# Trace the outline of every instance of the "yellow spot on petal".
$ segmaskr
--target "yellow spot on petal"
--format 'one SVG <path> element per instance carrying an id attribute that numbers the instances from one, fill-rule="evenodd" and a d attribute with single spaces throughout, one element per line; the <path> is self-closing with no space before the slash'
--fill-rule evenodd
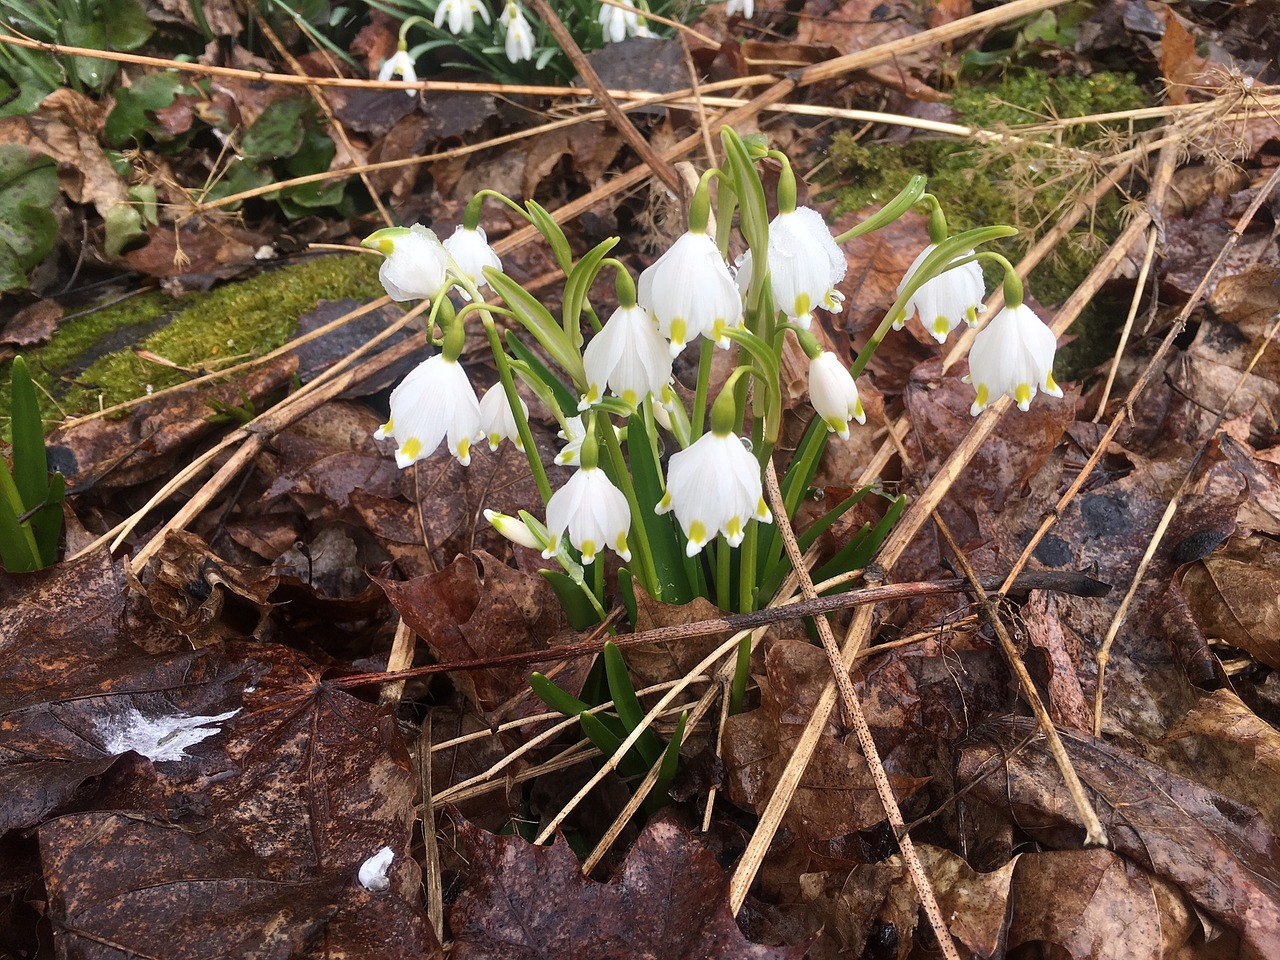
<path id="1" fill-rule="evenodd" d="M 976 325 L 977 321 L 977 313 L 976 306 L 971 305 L 966 309 L 964 317 L 968 326 L 972 327 Z"/>
<path id="2" fill-rule="evenodd" d="M 400 447 L 399 452 L 402 457 L 411 460 L 415 459 L 422 453 L 422 444 L 419 438 L 415 437 L 411 437 Z"/>
<path id="3" fill-rule="evenodd" d="M 491 451 L 496 451 L 501 442 L 502 436 L 499 432 L 491 432 L 488 436 L 488 441 Z"/>
<path id="4" fill-rule="evenodd" d="M 794 316 L 803 316 L 811 312 L 811 300 L 809 294 L 806 292 L 797 296 L 794 305 Z"/>
<path id="5" fill-rule="evenodd" d="M 618 536 L 614 549 L 617 554 L 625 560 L 629 559 L 630 555 L 629 547 L 628 547 L 625 533 Z"/>
<path id="6" fill-rule="evenodd" d="M 589 564 L 593 562 L 597 551 L 597 547 L 593 540 L 585 540 L 579 545 L 579 549 L 582 555 L 583 564 Z"/>
<path id="7" fill-rule="evenodd" d="M 979 384 L 977 387 L 976 399 L 975 401 L 979 408 L 985 408 L 989 401 L 989 391 L 986 384 Z"/>
<path id="8" fill-rule="evenodd" d="M 670 329 L 670 338 L 672 342 L 678 345 L 682 345 L 686 342 L 687 332 L 687 324 L 685 320 L 681 318 L 677 318 L 672 321 Z"/>
<path id="9" fill-rule="evenodd" d="M 735 516 L 730 518 L 724 530 L 727 538 L 731 541 L 740 537 L 743 533 L 743 526 L 741 518 Z"/>
<path id="10" fill-rule="evenodd" d="M 662 514 L 668 512 L 671 508 L 671 497 L 669 492 L 666 492 L 655 507 L 655 513 Z"/>
<path id="11" fill-rule="evenodd" d="M 1016 387 L 1014 396 L 1019 408 L 1025 411 L 1029 406 L 1032 397 L 1030 384 L 1020 384 Z"/>
<path id="12" fill-rule="evenodd" d="M 933 323 L 933 331 L 938 335 L 944 337 L 949 333 L 949 320 L 944 316 L 938 316 Z"/>
<path id="13" fill-rule="evenodd" d="M 392 434 L 394 428 L 392 419 L 390 417 L 387 422 L 383 424 L 376 430 L 374 435 L 375 439 L 383 439 Z"/>
<path id="14" fill-rule="evenodd" d="M 865 423 L 866 416 L 864 408 L 860 398 L 855 401 L 853 416 L 860 424 Z"/>
<path id="15" fill-rule="evenodd" d="M 1046 375 L 1045 387 L 1046 385 L 1046 392 L 1060 392 L 1060 389 L 1053 377 L 1052 372 Z"/>
<path id="16" fill-rule="evenodd" d="M 687 533 L 689 540 L 700 545 L 707 541 L 707 531 L 705 525 L 700 521 L 695 520 L 690 526 Z"/>
<path id="17" fill-rule="evenodd" d="M 624 390 L 621 398 L 624 403 L 633 408 L 637 406 L 639 398 L 634 390 Z"/>
<path id="18" fill-rule="evenodd" d="M 464 438 L 457 444 L 456 456 L 460 463 L 464 465 L 468 465 L 470 458 L 470 438 Z"/>
<path id="19" fill-rule="evenodd" d="M 771 522 L 772 515 L 762 495 L 759 500 L 756 509 L 756 518 L 762 522 Z"/>

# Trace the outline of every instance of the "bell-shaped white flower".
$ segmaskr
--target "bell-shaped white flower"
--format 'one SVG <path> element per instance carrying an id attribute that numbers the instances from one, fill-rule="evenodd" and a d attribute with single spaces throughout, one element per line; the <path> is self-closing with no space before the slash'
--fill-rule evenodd
<path id="1" fill-rule="evenodd" d="M 378 81 L 388 81 L 395 75 L 407 82 L 412 83 L 417 81 L 416 68 L 415 62 L 406 50 L 398 50 L 395 54 L 384 62 L 378 74 Z M 411 89 L 404 92 L 411 97 L 417 93 Z"/>
<path id="2" fill-rule="evenodd" d="M 605 472 L 596 466 L 578 470 L 551 498 L 547 506 L 547 523 L 551 543 L 542 555 L 549 560 L 558 551 L 560 538 L 567 531 L 569 541 L 580 551 L 584 565 L 592 563 L 598 553 L 607 547 L 613 549 L 625 562 L 632 558 L 626 539 L 631 523 L 630 509 L 625 494 L 611 482 Z"/>
<path id="3" fill-rule="evenodd" d="M 754 12 L 754 0 L 728 0 L 725 10 L 725 14 L 728 18 L 740 12 L 745 19 L 752 19 Z"/>
<path id="4" fill-rule="evenodd" d="M 437 353 L 415 367 L 393 391 L 390 398 L 390 418 L 374 433 L 377 440 L 392 436 L 397 443 L 396 464 L 403 469 L 431 455 L 447 435 L 448 448 L 463 466 L 470 464 L 470 445 L 480 432 L 480 412 L 478 400 L 465 372 L 457 362 Z"/>
<path id="5" fill-rule="evenodd" d="M 810 401 L 816 412 L 824 421 L 831 432 L 835 432 L 843 441 L 849 438 L 849 422 L 855 418 L 862 425 L 866 418 L 854 378 L 833 352 L 823 351 L 809 363 L 809 389 Z"/>
<path id="6" fill-rule="evenodd" d="M 486 25 L 492 23 L 487 5 L 479 0 L 442 0 L 435 13 L 434 24 L 438 29 L 447 21 L 450 32 L 455 35 L 466 34 L 473 32 L 475 25 L 474 17 L 477 13 Z"/>
<path id="7" fill-rule="evenodd" d="M 921 285 L 907 302 L 903 316 L 893 323 L 894 329 L 902 329 L 907 318 L 918 311 L 922 326 L 940 343 L 945 342 L 951 331 L 963 321 L 972 327 L 976 325 L 978 312 L 982 309 L 985 287 L 981 267 L 975 260 L 957 267 L 952 267 Z M 897 287 L 897 294 L 901 295 L 925 259 L 937 246 L 931 243 L 916 257 Z M 958 256 L 956 260 L 972 257 L 975 251 L 971 250 Z"/>
<path id="8" fill-rule="evenodd" d="M 689 341 L 701 335 L 716 340 L 720 346 L 728 348 L 729 340 L 723 336 L 724 329 L 742 325 L 742 301 L 734 281 L 713 239 L 703 231 L 689 231 L 684 234 L 656 261 L 640 274 L 637 286 L 637 297 L 640 304 L 648 308 L 657 322 L 660 333 L 669 340 L 671 355 L 676 356 Z"/>
<path id="9" fill-rule="evenodd" d="M 524 451 L 523 442 L 519 434 L 517 423 L 507 399 L 506 393 L 500 382 L 486 391 L 479 404 L 480 420 L 480 429 L 476 439 L 486 438 L 491 451 L 496 451 L 502 439 L 506 438 L 512 440 L 518 450 Z M 527 405 L 522 398 L 518 398 L 522 413 L 527 420 L 528 414 Z"/>
<path id="10" fill-rule="evenodd" d="M 970 412 L 976 416 L 993 400 L 1006 394 L 1014 398 L 1021 410 L 1026 411 L 1039 390 L 1057 398 L 1064 395 L 1051 374 L 1056 348 L 1056 339 L 1051 329 L 1027 306 L 1020 304 L 1000 310 L 976 336 L 969 355 L 969 375 L 963 379 L 975 385 L 976 397 Z"/>
<path id="11" fill-rule="evenodd" d="M 667 341 L 660 334 L 649 311 L 638 305 L 619 307 L 586 347 L 583 358 L 589 389 L 579 405 L 583 411 L 600 400 L 606 387 L 614 395 L 634 409 L 648 394 L 661 392 L 672 374 L 672 359 Z"/>
<path id="12" fill-rule="evenodd" d="M 505 29 L 505 52 L 508 59 L 512 64 L 532 59 L 534 52 L 534 38 L 531 26 L 518 5 L 512 0 L 508 0 L 500 19 Z"/>
<path id="13" fill-rule="evenodd" d="M 635 8 L 626 8 L 609 4 L 601 4 L 597 17 L 602 29 L 605 42 L 620 42 L 628 37 L 641 36 L 652 36 L 645 23 Z"/>
<path id="14" fill-rule="evenodd" d="M 362 245 L 382 252 L 385 258 L 379 270 L 379 277 L 388 296 L 398 302 L 419 299 L 434 299 L 446 289 L 449 255 L 433 231 L 417 224 L 409 228 L 387 228 L 377 231 L 363 241 Z"/>
<path id="15" fill-rule="evenodd" d="M 565 419 L 565 428 L 557 432 L 557 436 L 567 442 L 554 459 L 556 465 L 567 466 L 575 466 L 579 464 L 581 448 L 586 436 L 586 429 L 581 416 L 575 416 Z"/>
<path id="16" fill-rule="evenodd" d="M 771 522 L 772 515 L 763 497 L 760 465 L 738 436 L 731 434 L 717 434 L 713 431 L 704 434 L 686 449 L 672 455 L 668 464 L 666 492 L 655 509 L 660 514 L 673 511 L 688 539 L 687 556 L 694 556 L 718 533 L 723 533 L 730 546 L 738 546 L 744 537 L 746 524 L 753 517 L 763 522 Z"/>
<path id="17" fill-rule="evenodd" d="M 483 286 L 487 283 L 482 270 L 487 266 L 501 271 L 501 260 L 488 243 L 486 234 L 481 226 L 471 230 L 460 224 L 451 236 L 443 242 L 443 247 L 452 257 L 458 271 L 477 287 Z"/>
<path id="18" fill-rule="evenodd" d="M 486 520 L 506 539 L 518 545 L 531 549 L 542 549 L 546 546 L 524 520 L 489 509 L 484 509 L 483 514 Z"/>
<path id="19" fill-rule="evenodd" d="M 813 309 L 820 307 L 832 312 L 840 312 L 845 297 L 835 289 L 847 272 L 847 261 L 820 214 L 810 207 L 800 207 L 789 213 L 781 213 L 770 222 L 767 258 L 774 305 L 805 330 L 810 327 Z M 738 282 L 741 289 L 746 287 L 752 275 L 752 252 L 748 251 L 738 261 Z"/>

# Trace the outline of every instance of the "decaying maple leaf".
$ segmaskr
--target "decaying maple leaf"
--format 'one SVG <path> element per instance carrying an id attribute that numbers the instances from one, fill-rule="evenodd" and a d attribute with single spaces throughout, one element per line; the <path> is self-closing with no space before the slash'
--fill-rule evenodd
<path id="1" fill-rule="evenodd" d="M 579 862 L 563 841 L 548 847 L 535 846 L 518 838 L 494 836 L 460 819 L 457 826 L 468 849 L 471 868 L 469 883 L 451 910 L 450 920 L 455 936 L 453 955 L 457 960 L 532 960 L 536 958 L 650 958 L 660 960 L 800 960 L 806 947 L 772 947 L 748 942 L 738 928 L 729 909 L 724 876 L 713 855 L 676 822 L 664 819 L 649 824 L 612 880 L 603 884 L 582 876 Z"/>

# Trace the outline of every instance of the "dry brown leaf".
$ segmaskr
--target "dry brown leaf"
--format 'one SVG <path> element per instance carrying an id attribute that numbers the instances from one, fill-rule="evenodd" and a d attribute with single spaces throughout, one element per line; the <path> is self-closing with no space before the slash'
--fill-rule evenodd
<path id="1" fill-rule="evenodd" d="M 1202 632 L 1211 639 L 1215 638 L 1246 651 L 1273 668 L 1280 668 L 1280 543 L 1256 537 L 1248 539 L 1231 538 L 1220 550 L 1188 567 L 1180 575 L 1180 586 Z"/>

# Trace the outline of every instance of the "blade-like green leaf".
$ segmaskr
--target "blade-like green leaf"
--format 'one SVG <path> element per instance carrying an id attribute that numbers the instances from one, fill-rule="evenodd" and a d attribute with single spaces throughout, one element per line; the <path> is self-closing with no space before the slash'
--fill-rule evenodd
<path id="1" fill-rule="evenodd" d="M 22 505 L 22 510 L 26 511 L 44 502 L 49 485 L 49 479 L 42 418 L 35 387 L 23 357 L 15 356 L 11 366 L 11 405 L 14 478 Z"/>
<path id="2" fill-rule="evenodd" d="M 618 647 L 611 642 L 605 642 L 603 657 L 615 710 L 629 734 L 639 727 L 646 713 L 638 700 L 624 659 Z M 643 759 L 647 768 L 660 760 L 662 749 L 661 742 L 652 728 L 647 728 L 636 741 L 635 748 Z"/>

